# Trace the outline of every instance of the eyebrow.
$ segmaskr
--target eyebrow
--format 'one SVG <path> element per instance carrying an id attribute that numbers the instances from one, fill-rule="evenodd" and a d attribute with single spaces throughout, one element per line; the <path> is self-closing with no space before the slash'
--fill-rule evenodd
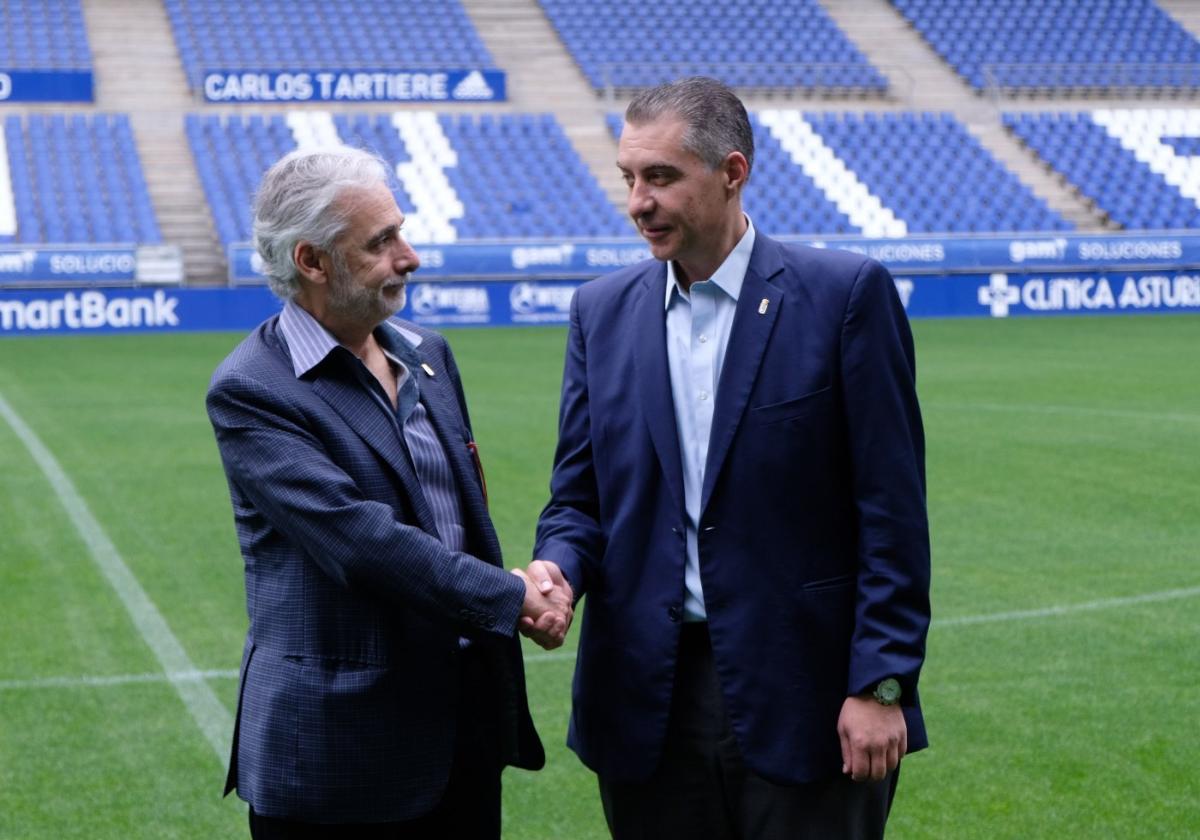
<path id="1" fill-rule="evenodd" d="M 632 174 L 639 171 L 647 176 L 651 176 L 659 174 L 678 174 L 683 171 L 676 165 L 664 162 L 656 162 L 645 165 L 638 168 L 632 168 L 625 166 L 618 162 L 617 167 L 624 174 Z"/>
<path id="2" fill-rule="evenodd" d="M 378 231 L 371 237 L 367 241 L 367 246 L 370 247 L 394 237 L 400 229 L 403 223 L 392 224 Z"/>

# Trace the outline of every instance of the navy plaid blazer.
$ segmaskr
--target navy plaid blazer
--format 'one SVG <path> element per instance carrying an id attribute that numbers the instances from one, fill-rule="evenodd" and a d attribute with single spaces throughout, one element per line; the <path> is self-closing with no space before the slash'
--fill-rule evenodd
<path id="1" fill-rule="evenodd" d="M 401 821 L 426 813 L 440 801 L 452 763 L 459 695 L 460 637 L 470 638 L 492 674 L 503 762 L 528 769 L 541 768 L 545 756 L 529 714 L 519 640 L 514 633 L 524 595 L 524 582 L 505 571 L 469 444 L 472 436 L 459 375 L 448 345 L 439 335 L 404 321 L 393 322 L 423 337 L 417 352 L 427 369 L 414 369 L 431 422 L 443 446 L 460 491 L 470 554 L 448 550 L 441 542 L 415 471 L 391 420 L 357 381 L 350 352 L 338 347 L 313 369 L 297 379 L 276 316 L 258 326 L 215 371 L 206 402 L 229 485 L 237 534 L 244 560 L 249 629 L 242 660 L 237 720 L 227 784 L 264 816 L 328 823 Z"/>

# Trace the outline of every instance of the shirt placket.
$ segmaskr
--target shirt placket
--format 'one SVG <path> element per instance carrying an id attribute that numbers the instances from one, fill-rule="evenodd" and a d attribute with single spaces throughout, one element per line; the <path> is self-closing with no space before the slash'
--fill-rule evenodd
<path id="1" fill-rule="evenodd" d="M 691 290 L 692 316 L 689 361 L 697 448 L 698 484 L 702 485 L 714 410 L 716 382 L 714 371 L 716 342 L 713 334 L 715 326 L 716 308 L 710 283 L 695 284 Z"/>

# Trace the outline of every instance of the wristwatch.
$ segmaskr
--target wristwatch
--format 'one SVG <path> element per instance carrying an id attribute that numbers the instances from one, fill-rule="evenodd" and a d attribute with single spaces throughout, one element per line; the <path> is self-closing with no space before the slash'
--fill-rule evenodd
<path id="1" fill-rule="evenodd" d="M 902 693 L 900 685 L 896 679 L 889 677 L 879 682 L 872 694 L 875 700 L 882 705 L 887 706 L 896 705 L 899 701 Z"/>

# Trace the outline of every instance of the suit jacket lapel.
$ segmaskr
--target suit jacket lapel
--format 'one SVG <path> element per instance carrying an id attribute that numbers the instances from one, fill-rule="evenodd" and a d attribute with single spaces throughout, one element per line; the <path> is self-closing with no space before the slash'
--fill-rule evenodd
<path id="1" fill-rule="evenodd" d="M 398 476 L 422 530 L 437 536 L 436 523 L 408 454 L 398 437 L 396 427 L 369 395 L 364 394 L 362 388 L 348 371 L 342 375 L 319 375 L 313 383 L 313 390 L 340 415 L 350 428 L 390 466 Z M 345 364 L 344 360 L 327 360 L 325 364 Z"/>
<path id="2" fill-rule="evenodd" d="M 667 485 L 675 496 L 677 507 L 681 512 L 684 508 L 683 476 L 667 355 L 665 309 L 664 304 L 666 269 L 665 263 L 658 263 L 658 269 L 648 273 L 644 279 L 643 295 L 637 306 L 635 325 L 635 357 L 640 403 Z"/>
<path id="3" fill-rule="evenodd" d="M 777 254 L 775 244 L 759 233 L 738 300 L 731 333 L 718 386 L 717 398 L 709 442 L 701 500 L 701 512 L 705 508 L 753 389 L 768 341 L 781 307 L 783 291 L 767 282 L 782 270 L 782 263 Z"/>

